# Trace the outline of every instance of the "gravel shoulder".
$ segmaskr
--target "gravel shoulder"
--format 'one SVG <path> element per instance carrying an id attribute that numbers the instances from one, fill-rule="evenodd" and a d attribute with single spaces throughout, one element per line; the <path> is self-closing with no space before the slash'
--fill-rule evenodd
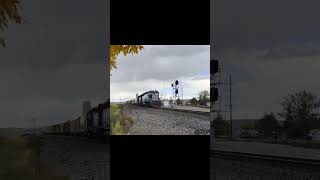
<path id="1" fill-rule="evenodd" d="M 164 109 L 152 108 L 138 106 L 126 105 L 124 108 L 124 112 L 134 119 L 134 122 L 132 126 L 129 131 L 129 135 L 209 135 L 210 123 L 210 115 L 201 114 L 186 112 L 181 112 L 168 110 Z"/>
<path id="2" fill-rule="evenodd" d="M 58 135 L 45 135 L 41 137 L 43 145 L 41 146 L 40 160 L 65 175 L 69 176 L 71 180 L 76 179 L 90 179 L 94 178 L 96 180 L 110 180 L 110 145 L 95 139 L 89 139 L 85 137 L 66 136 Z"/>
<path id="3" fill-rule="evenodd" d="M 277 156 L 289 157 L 293 157 L 305 159 L 311 159 L 320 160 L 320 153 L 319 149 L 313 149 L 298 147 L 294 147 L 289 145 L 273 144 L 264 143 L 256 142 L 247 142 L 227 141 L 214 141 L 212 145 L 212 149 L 217 150 L 248 153 L 261 154 Z"/>
<path id="4" fill-rule="evenodd" d="M 320 180 L 320 171 L 312 170 L 306 167 L 302 166 L 293 166 L 281 165 L 283 166 L 277 165 L 269 164 L 261 162 L 254 162 L 246 161 L 248 162 L 227 159 L 219 158 L 211 158 L 210 179 L 213 180 L 229 180 L 231 179 L 244 180 L 301 180 L 309 179 L 310 180 Z"/>

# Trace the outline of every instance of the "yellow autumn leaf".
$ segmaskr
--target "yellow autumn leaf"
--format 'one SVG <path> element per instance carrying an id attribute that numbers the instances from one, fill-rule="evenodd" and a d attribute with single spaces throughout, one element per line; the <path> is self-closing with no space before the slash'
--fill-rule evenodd
<path id="1" fill-rule="evenodd" d="M 125 56 L 129 54 L 134 55 L 134 54 L 138 54 L 144 47 L 141 45 L 111 45 L 110 48 L 110 71 L 117 68 L 116 64 L 117 58 L 121 53 Z"/>
<path id="2" fill-rule="evenodd" d="M 22 18 L 19 13 L 18 11 L 20 2 L 19 0 L 0 0 L 0 31 L 4 31 L 6 27 L 7 29 L 8 27 L 9 21 L 21 24 L 22 20 Z M 6 44 L 4 38 L 0 38 L 0 45 L 4 47 L 5 47 Z"/>

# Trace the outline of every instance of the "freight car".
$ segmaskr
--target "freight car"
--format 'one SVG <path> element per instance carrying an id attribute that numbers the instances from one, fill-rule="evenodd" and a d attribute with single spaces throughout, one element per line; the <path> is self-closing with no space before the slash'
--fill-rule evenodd
<path id="1" fill-rule="evenodd" d="M 75 119 L 70 121 L 70 135 L 81 135 L 81 131 L 82 133 L 80 126 L 80 120 L 81 118 L 79 117 Z"/>
<path id="2" fill-rule="evenodd" d="M 63 133 L 66 134 L 70 134 L 70 121 L 66 121 L 68 122 L 64 122 L 63 125 Z"/>
<path id="3" fill-rule="evenodd" d="M 54 124 L 56 125 L 49 126 L 49 133 L 58 134 L 62 133 L 63 131 L 62 127 L 61 129 L 61 124 Z"/>
<path id="4" fill-rule="evenodd" d="M 60 132 L 60 128 L 59 124 L 55 124 L 57 125 L 52 125 L 47 127 L 47 131 L 45 132 L 52 134 L 59 134 Z"/>
<path id="5" fill-rule="evenodd" d="M 86 114 L 85 119 L 84 128 L 82 127 L 81 122 L 81 117 L 79 117 L 73 120 L 53 125 L 49 126 L 46 128 L 46 132 L 50 134 L 54 134 L 75 135 L 100 136 L 102 136 L 106 135 L 110 133 L 109 114 L 110 103 L 107 101 L 89 110 Z"/>

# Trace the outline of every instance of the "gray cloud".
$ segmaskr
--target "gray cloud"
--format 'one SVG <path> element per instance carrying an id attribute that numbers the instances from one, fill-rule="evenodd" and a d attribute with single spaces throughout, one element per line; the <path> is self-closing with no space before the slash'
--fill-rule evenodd
<path id="1" fill-rule="evenodd" d="M 0 81 L 1 85 L 0 94 L 1 119 L 0 126 L 17 126 L 23 127 L 32 125 L 30 121 L 32 112 L 35 112 L 37 118 L 44 125 L 68 120 L 74 118 L 80 114 L 82 100 L 90 99 L 94 105 L 105 100 L 109 94 L 107 77 L 107 49 L 106 45 L 108 41 L 107 33 L 109 32 L 107 11 L 106 11 L 109 1 L 100 1 L 90 2 L 83 0 L 78 1 L 74 0 L 68 1 L 61 0 L 53 1 L 46 1 L 35 0 L 31 1 L 22 1 L 22 14 L 26 21 L 24 24 L 20 25 L 11 24 L 3 35 L 7 41 L 7 48 L 0 48 Z"/>
<path id="2" fill-rule="evenodd" d="M 145 49 L 141 51 L 141 54 L 130 56 L 119 56 L 118 61 L 117 61 L 119 69 L 115 69 L 112 73 L 112 78 L 114 82 L 124 82 L 135 81 L 143 80 L 151 78 L 162 80 L 172 79 L 183 76 L 189 76 L 194 75 L 194 72 L 201 72 L 209 74 L 209 46 L 170 46 L 145 46 Z"/>
<path id="3" fill-rule="evenodd" d="M 320 23 L 318 20 L 319 12 L 318 14 L 319 1 L 314 1 L 302 2 L 297 0 L 289 1 L 277 1 L 273 0 L 260 2 L 262 1 L 247 0 L 243 1 L 227 0 L 217 0 L 212 4 L 213 14 L 212 23 L 213 27 L 211 37 L 212 42 L 216 45 L 216 55 L 229 49 L 238 48 L 236 49 L 252 50 L 271 47 L 275 44 L 286 43 L 294 43 L 304 41 L 313 41 L 320 38 L 318 33 L 320 29 Z"/>
<path id="4" fill-rule="evenodd" d="M 288 44 L 276 46 L 272 47 L 261 52 L 261 56 L 259 57 L 258 55 L 258 58 L 266 59 L 270 59 L 279 58 L 283 59 L 298 58 L 298 57 L 302 58 L 310 56 L 315 56 L 320 55 L 320 47 L 319 43 L 313 43 L 307 42 L 309 43 L 302 43 Z"/>
<path id="5" fill-rule="evenodd" d="M 206 45 L 199 46 L 187 45 L 189 46 L 177 45 L 178 46 L 173 45 L 163 46 L 156 45 L 154 46 L 146 46 L 138 55 L 119 56 L 117 61 L 118 65 L 118 68 L 112 71 L 111 81 L 111 100 L 116 101 L 134 98 L 136 93 L 141 93 L 153 89 L 155 89 L 159 91 L 162 96 L 164 85 L 168 90 L 167 95 L 171 94 L 171 90 L 168 89 L 171 83 L 177 79 L 182 81 L 184 85 L 184 97 L 196 96 L 200 90 L 209 90 L 209 78 L 210 68 L 209 70 L 210 47 Z"/>
<path id="6" fill-rule="evenodd" d="M 317 80 L 319 75 L 320 61 L 320 38 L 319 34 L 320 26 L 318 9 L 320 2 L 316 1 L 303 2 L 294 0 L 295 1 L 261 1 L 247 0 L 243 1 L 229 0 L 215 0 L 212 6 L 213 11 L 211 15 L 211 58 L 219 59 L 222 65 L 222 70 L 224 74 L 232 74 L 233 80 L 233 109 L 235 118 L 258 118 L 265 112 L 278 112 L 282 109 L 279 104 L 284 96 L 291 92 L 297 91 L 305 89 L 314 93 L 320 96 L 320 86 Z"/>

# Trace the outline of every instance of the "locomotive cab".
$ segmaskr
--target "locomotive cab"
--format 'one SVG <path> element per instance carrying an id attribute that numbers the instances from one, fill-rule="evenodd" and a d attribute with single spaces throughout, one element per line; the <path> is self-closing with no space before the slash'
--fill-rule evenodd
<path id="1" fill-rule="evenodd" d="M 107 114 L 108 111 L 107 106 L 108 106 L 107 103 L 103 103 L 105 104 L 100 104 L 96 107 L 92 109 L 87 113 L 87 117 L 86 132 L 87 136 L 93 136 L 91 135 L 99 136 L 103 136 L 107 134 L 107 131 L 111 131 L 109 129 L 109 124 L 107 120 L 108 119 Z"/>
<path id="2" fill-rule="evenodd" d="M 151 90 L 153 91 L 148 91 L 144 93 L 139 96 L 137 96 L 137 104 L 149 106 L 161 106 L 161 102 L 159 96 L 159 92 L 155 90 Z"/>

